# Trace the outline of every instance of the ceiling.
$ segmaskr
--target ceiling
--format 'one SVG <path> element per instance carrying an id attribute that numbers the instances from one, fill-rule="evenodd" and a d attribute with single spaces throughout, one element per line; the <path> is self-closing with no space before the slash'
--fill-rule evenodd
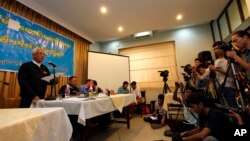
<path id="1" fill-rule="evenodd" d="M 126 37 L 138 32 L 153 30 L 159 31 L 179 28 L 184 26 L 197 25 L 207 23 L 214 19 L 217 19 L 229 1 L 230 0 L 16 0 L 42 14 L 63 26 L 92 42 L 102 42 Z M 107 7 L 108 11 L 105 15 L 101 14 L 99 9 L 103 5 Z M 182 14 L 184 18 L 180 21 L 176 20 L 176 14 Z M 124 29 L 123 33 L 118 32 L 117 29 L 121 25 Z"/>

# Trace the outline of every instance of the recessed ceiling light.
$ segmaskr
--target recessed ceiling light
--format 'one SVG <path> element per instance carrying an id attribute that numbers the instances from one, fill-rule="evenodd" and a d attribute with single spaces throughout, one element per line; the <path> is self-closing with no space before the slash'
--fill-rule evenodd
<path id="1" fill-rule="evenodd" d="M 121 26 L 119 26 L 118 29 L 119 32 L 122 32 L 123 31 L 123 27 Z"/>
<path id="2" fill-rule="evenodd" d="M 176 17 L 177 20 L 181 20 L 182 19 L 182 15 L 180 14 L 179 13 Z"/>
<path id="3" fill-rule="evenodd" d="M 107 8 L 104 6 L 103 5 L 100 9 L 100 11 L 102 14 L 106 14 L 107 12 Z"/>

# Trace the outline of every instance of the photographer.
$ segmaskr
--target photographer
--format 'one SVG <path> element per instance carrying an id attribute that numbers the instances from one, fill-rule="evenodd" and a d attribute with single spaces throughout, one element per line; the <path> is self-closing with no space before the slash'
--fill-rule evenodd
<path id="1" fill-rule="evenodd" d="M 199 91 L 207 93 L 208 91 L 208 87 L 209 77 L 210 71 L 205 64 L 201 64 L 197 67 L 196 72 L 197 70 L 197 77 L 199 80 L 197 84 L 197 90 L 199 90 Z"/>
<path id="2" fill-rule="evenodd" d="M 199 89 L 200 82 L 201 83 L 203 83 L 199 81 L 203 81 L 199 78 L 199 71 L 198 73 L 197 69 L 202 63 L 203 65 L 202 59 L 198 58 L 196 58 L 194 64 L 195 62 L 195 65 L 192 69 L 192 76 L 194 79 L 194 81 L 195 87 Z"/>
<path id="3" fill-rule="evenodd" d="M 242 68 L 242 71 L 238 72 L 241 84 L 242 88 L 243 86 L 243 91 L 246 87 L 248 91 L 248 93 L 245 93 L 245 95 L 244 100 L 248 99 L 249 101 L 250 97 L 250 93 L 249 95 L 250 89 L 250 85 L 249 81 L 250 75 L 250 34 L 246 31 L 241 30 L 234 33 L 233 34 L 231 40 L 232 38 L 232 45 L 237 48 L 240 49 L 241 55 L 236 55 L 238 54 L 234 51 L 229 51 L 228 50 L 227 55 L 229 58 L 233 58 L 238 65 Z"/>
<path id="4" fill-rule="evenodd" d="M 186 83 L 186 87 L 187 86 L 190 88 L 192 88 L 192 90 L 196 90 L 195 83 L 195 78 L 193 76 L 193 72 L 192 74 L 193 70 L 193 69 L 191 65 L 189 64 L 188 64 L 184 66 L 184 73 L 182 73 L 183 76 Z"/>
<path id="5" fill-rule="evenodd" d="M 185 84 L 176 82 L 175 85 L 175 89 L 173 93 L 173 100 L 180 102 L 180 104 L 182 104 L 184 112 L 184 120 L 177 120 L 167 119 L 166 122 L 168 126 L 169 126 L 171 131 L 168 130 L 164 131 L 164 135 L 167 136 L 172 136 L 173 132 L 178 132 L 180 133 L 186 131 L 193 130 L 196 126 L 197 128 L 198 120 L 198 115 L 189 108 L 187 106 L 186 100 L 189 95 L 193 91 L 188 87 L 185 88 L 185 92 L 183 92 L 184 86 L 184 85 Z M 181 96 L 179 98 L 178 93 L 177 95 L 179 88 L 181 92 Z"/>
<path id="6" fill-rule="evenodd" d="M 213 48 L 215 53 L 218 58 L 215 60 L 214 65 L 215 66 L 211 65 L 209 67 L 210 71 L 212 71 L 216 72 L 216 83 L 218 91 L 218 98 L 220 101 L 220 103 L 226 106 L 235 107 L 237 107 L 237 105 L 236 101 L 234 97 L 235 87 L 233 79 L 232 72 L 228 72 L 229 65 L 228 61 L 225 57 L 226 50 L 228 50 L 225 47 L 225 43 L 221 41 L 220 41 L 213 43 Z"/>
<path id="7" fill-rule="evenodd" d="M 232 45 L 235 47 L 239 48 L 242 53 L 242 55 L 241 57 L 237 55 L 235 51 L 227 51 L 227 56 L 234 59 L 241 67 L 245 69 L 247 77 L 248 78 L 250 78 L 250 34 L 246 31 L 241 30 L 232 34 L 231 41 L 232 39 Z"/>

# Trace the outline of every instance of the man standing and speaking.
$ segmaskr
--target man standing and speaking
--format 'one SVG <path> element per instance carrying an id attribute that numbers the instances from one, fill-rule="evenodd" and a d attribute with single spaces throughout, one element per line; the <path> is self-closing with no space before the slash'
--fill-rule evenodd
<path id="1" fill-rule="evenodd" d="M 34 48 L 32 51 L 32 56 L 33 60 L 29 62 L 27 62 L 21 65 L 19 70 L 18 73 L 18 80 L 20 88 L 20 93 L 21 99 L 19 107 L 22 108 L 26 108 L 30 107 L 31 103 L 37 104 L 36 103 L 39 99 L 43 99 L 45 97 L 45 93 L 47 88 L 48 82 L 41 80 L 41 78 L 50 75 L 50 72 L 46 66 L 41 63 L 44 61 L 46 55 L 45 54 L 44 49 L 40 48 Z"/>

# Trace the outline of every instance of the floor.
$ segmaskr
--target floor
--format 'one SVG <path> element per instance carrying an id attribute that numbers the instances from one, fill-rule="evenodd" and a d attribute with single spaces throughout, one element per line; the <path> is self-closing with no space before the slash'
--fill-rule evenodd
<path id="1" fill-rule="evenodd" d="M 139 115 L 133 115 L 132 119 L 131 120 L 131 126 L 128 130 L 126 124 L 116 123 L 114 122 L 112 123 L 104 129 L 99 131 L 87 137 L 86 141 L 171 141 L 172 139 L 163 135 L 163 132 L 168 129 L 170 129 L 166 126 L 165 126 L 159 129 L 152 129 L 149 123 L 145 122 L 141 116 Z"/>

